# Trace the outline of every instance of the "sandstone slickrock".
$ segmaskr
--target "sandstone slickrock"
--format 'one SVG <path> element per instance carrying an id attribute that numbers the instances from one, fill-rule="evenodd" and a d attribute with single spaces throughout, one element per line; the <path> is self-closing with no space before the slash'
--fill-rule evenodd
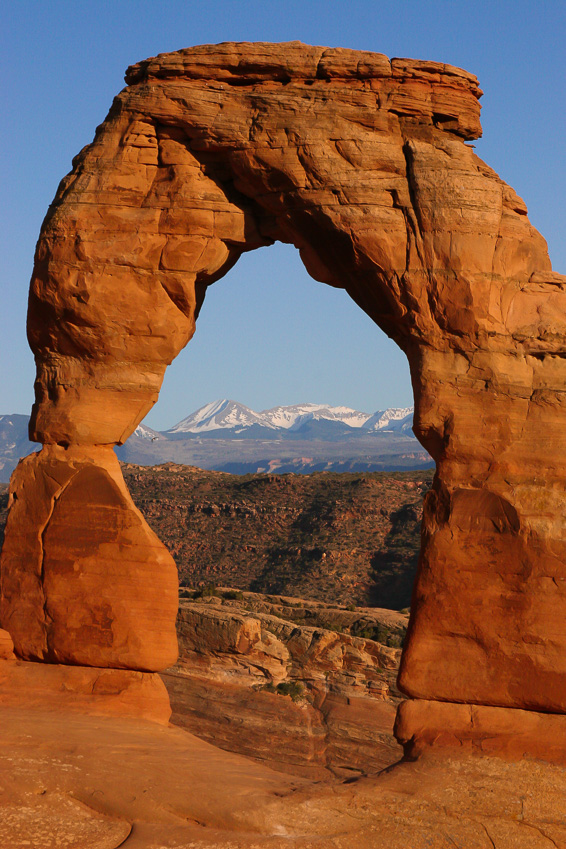
<path id="1" fill-rule="evenodd" d="M 179 661 L 163 674 L 173 709 L 172 722 L 223 748 L 252 757 L 282 771 L 320 779 L 331 774 L 349 776 L 374 773 L 400 759 L 402 753 L 393 736 L 394 715 L 401 696 L 395 685 L 401 649 L 304 622 L 299 625 L 284 616 L 298 612 L 299 599 L 276 599 L 287 603 L 286 607 L 268 602 L 270 598 L 248 593 L 241 602 L 212 597 L 205 601 L 181 600 L 178 616 Z M 408 617 L 389 611 L 367 612 L 366 619 L 377 631 L 384 619 L 402 628 Z M 360 617 L 360 612 L 336 611 L 321 605 L 320 616 L 330 626 L 333 615 L 337 628 L 341 617 Z M 316 622 L 317 606 L 301 602 L 306 622 Z"/>
<path id="2" fill-rule="evenodd" d="M 191 337 L 207 286 L 224 274 L 243 252 L 277 240 L 294 243 L 312 277 L 345 290 L 408 355 L 415 392 L 415 433 L 437 463 L 436 479 L 425 506 L 422 554 L 400 684 L 408 695 L 430 701 L 465 702 L 538 711 L 566 712 L 565 537 L 565 393 L 566 277 L 552 272 L 544 240 L 529 222 L 524 203 L 467 144 L 480 134 L 477 78 L 452 66 L 293 43 L 285 44 L 229 44 L 191 48 L 135 64 L 93 141 L 75 159 L 72 173 L 63 180 L 41 230 L 31 286 L 28 331 L 38 370 L 31 433 L 33 439 L 88 452 L 91 446 L 123 442 L 156 400 L 165 368 Z M 3 566 L 3 584 L 32 586 L 23 608 L 12 591 L 4 600 L 2 624 L 29 621 L 30 646 L 15 638 L 17 653 L 42 651 L 43 594 L 37 592 L 36 560 L 16 557 L 39 532 L 39 512 L 36 533 L 18 543 L 16 518 L 7 530 L 11 558 Z M 72 613 L 88 621 L 96 605 L 89 596 Z M 109 653 L 101 646 L 89 655 L 89 663 L 109 663 Z M 50 502 L 38 472 L 35 504 Z M 116 611 L 116 629 L 130 629 L 128 613 Z M 143 652 L 130 654 L 130 665 L 149 668 Z M 160 610 L 157 583 L 144 594 Z"/>
<path id="3" fill-rule="evenodd" d="M 21 461 L 11 481 L 11 503 L 2 555 L 2 622 L 14 641 L 16 653 L 20 658 L 97 667 L 123 667 L 153 671 L 165 668 L 175 660 L 177 652 L 176 635 L 168 626 L 177 609 L 177 576 L 175 562 L 134 505 L 124 484 L 118 461 L 109 446 L 75 450 L 51 445 Z"/>
<path id="4" fill-rule="evenodd" d="M 344 782 L 314 782 L 276 772 L 242 757 L 222 751 L 180 729 L 113 717 L 89 717 L 57 711 L 42 711 L 0 707 L 0 844 L 11 849 L 29 849 L 30 838 L 58 827 L 56 847 L 156 849 L 160 847 L 234 849 L 452 849 L 456 846 L 475 849 L 562 849 L 566 844 L 566 777 L 564 768 L 527 759 L 513 763 L 499 758 L 427 753 L 415 762 L 404 762 L 378 776 Z M 123 827 L 122 837 L 107 845 L 100 839 L 106 834 L 120 834 L 117 824 Z M 82 828 L 100 841 L 79 842 Z M 54 849 L 53 844 L 34 841 L 34 849 Z M 122 842 L 129 825 L 132 835 Z"/>
<path id="5" fill-rule="evenodd" d="M 0 705 L 4 707 L 19 708 L 23 706 L 47 712 L 73 712 L 96 716 L 116 716 L 147 720 L 166 725 L 171 717 L 170 701 L 163 682 L 157 674 L 124 669 L 110 669 L 41 663 L 32 663 L 14 659 L 6 661 L 0 660 Z"/>

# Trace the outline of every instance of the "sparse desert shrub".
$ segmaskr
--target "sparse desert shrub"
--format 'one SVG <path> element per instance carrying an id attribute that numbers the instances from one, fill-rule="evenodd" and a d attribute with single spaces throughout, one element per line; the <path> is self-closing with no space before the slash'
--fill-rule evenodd
<path id="1" fill-rule="evenodd" d="M 299 682 L 295 681 L 286 681 L 278 684 L 276 688 L 278 694 L 290 696 L 293 701 L 296 702 L 302 697 L 304 689 L 303 685 Z"/>
<path id="2" fill-rule="evenodd" d="M 385 645 L 389 645 L 388 641 L 391 637 L 391 633 L 389 629 L 385 626 L 377 626 L 374 630 L 375 636 L 372 638 L 376 641 Z"/>
<path id="3" fill-rule="evenodd" d="M 372 627 L 365 627 L 356 631 L 354 636 L 379 642 L 383 642 L 385 638 L 381 629 Z"/>
<path id="4" fill-rule="evenodd" d="M 239 590 L 232 589 L 224 592 L 222 597 L 226 600 L 243 600 L 244 598 L 243 592 Z"/>
<path id="5" fill-rule="evenodd" d="M 209 583 L 203 587 L 196 590 L 193 596 L 194 599 L 210 597 L 217 595 L 217 586 L 213 583 Z"/>
<path id="6" fill-rule="evenodd" d="M 407 631 L 405 628 L 402 628 L 397 631 L 393 633 L 391 633 L 387 639 L 387 645 L 391 647 L 399 648 L 403 647 Z"/>
<path id="7" fill-rule="evenodd" d="M 402 628 L 393 631 L 389 628 L 383 625 L 372 626 L 363 622 L 362 625 L 356 624 L 352 629 L 352 634 L 357 637 L 372 640 L 386 646 L 396 648 L 402 648 L 406 634 L 406 629 Z"/>
<path id="8" fill-rule="evenodd" d="M 262 688 L 263 691 L 279 695 L 288 696 L 295 702 L 299 701 L 303 695 L 304 689 L 303 685 L 297 681 L 284 681 L 275 686 L 272 682 L 265 684 Z"/>

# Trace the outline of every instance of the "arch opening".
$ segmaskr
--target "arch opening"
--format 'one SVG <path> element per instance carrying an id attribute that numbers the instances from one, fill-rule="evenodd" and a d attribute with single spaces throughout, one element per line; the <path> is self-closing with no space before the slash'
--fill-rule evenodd
<path id="1" fill-rule="evenodd" d="M 405 355 L 357 306 L 344 291 L 321 285 L 309 276 L 294 246 L 277 243 L 243 255 L 222 279 L 210 286 L 197 321 L 195 335 L 167 369 L 157 404 L 143 421 L 156 430 L 164 431 L 192 411 L 218 398 L 231 398 L 258 411 L 279 405 L 291 405 L 309 401 L 337 406 L 344 405 L 370 414 L 379 408 L 412 406 L 413 400 L 409 369 Z"/>
<path id="2" fill-rule="evenodd" d="M 140 437 L 117 452 L 121 460 L 154 464 L 170 461 L 237 474 L 303 472 L 392 472 L 430 469 L 430 459 L 409 431 L 410 422 L 388 434 L 376 428 L 375 411 L 398 406 L 408 413 L 413 399 L 406 357 L 342 291 L 318 284 L 307 275 L 293 246 L 274 245 L 243 256 L 235 267 L 209 289 L 192 341 L 168 369 L 155 414 L 163 402 L 176 405 L 176 413 L 159 414 L 171 430 L 146 418 L 145 423 L 162 431 L 156 442 Z M 177 536 L 170 520 L 162 525 L 160 514 L 150 507 L 151 524 L 173 552 L 182 580 L 192 587 L 202 582 L 279 593 L 346 605 L 409 608 L 414 571 L 421 503 L 407 518 L 410 527 L 409 542 L 398 551 L 402 536 L 400 516 L 389 523 L 389 514 L 403 505 L 392 483 L 392 503 L 382 495 L 377 479 L 367 479 L 380 503 L 366 520 L 377 536 L 371 541 L 367 525 L 357 544 L 356 523 L 346 510 L 346 526 L 340 530 L 344 508 L 336 507 L 335 530 L 325 542 L 309 540 L 307 530 L 297 542 L 260 539 L 261 554 L 243 554 L 258 532 L 237 513 L 219 536 L 202 548 L 191 524 Z M 326 583 L 323 568 L 318 589 L 312 576 L 301 580 L 296 572 L 316 566 L 309 553 L 322 545 L 329 569 Z M 271 420 L 268 408 L 290 406 L 287 416 L 302 415 L 302 427 L 269 429 Z M 406 502 L 416 502 L 421 486 L 428 489 L 429 473 L 400 484 Z M 185 414 L 202 406 L 209 414 L 212 400 L 223 411 L 204 423 Z M 343 408 L 330 414 L 339 417 L 330 421 L 328 411 L 310 412 L 306 404 Z M 222 428 L 226 414 L 238 426 Z M 395 588 L 389 587 L 383 571 L 390 571 Z M 195 392 L 201 394 L 188 408 L 186 399 Z M 283 583 L 287 568 L 291 570 L 289 587 Z M 397 551 L 399 555 L 394 565 L 386 562 Z M 182 509 L 179 514 L 180 527 L 185 528 Z M 167 387 L 167 380 L 174 368 L 177 372 Z"/>

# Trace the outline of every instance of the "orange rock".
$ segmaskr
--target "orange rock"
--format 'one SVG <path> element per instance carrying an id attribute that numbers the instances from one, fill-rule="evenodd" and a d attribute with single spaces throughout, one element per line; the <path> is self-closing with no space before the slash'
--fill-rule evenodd
<path id="1" fill-rule="evenodd" d="M 171 712 L 168 694 L 158 674 L 131 670 L 111 669 L 38 663 L 0 661 L 0 706 L 5 707 L 40 709 L 45 712 L 57 711 L 144 719 L 167 725 Z"/>
<path id="2" fill-rule="evenodd" d="M 0 660 L 10 660 L 15 659 L 14 650 L 13 652 L 14 647 L 12 639 L 10 635 L 7 631 L 0 629 Z"/>
<path id="3" fill-rule="evenodd" d="M 545 849 L 564 846 L 566 811 L 566 771 L 561 767 L 528 759 L 518 762 L 432 750 L 416 761 L 400 763 L 374 777 L 342 782 L 311 781 L 274 772 L 264 765 L 218 749 L 180 729 L 111 716 L 91 717 L 72 713 L 0 706 L 1 742 L 0 846 L 8 848 L 113 847 L 198 847 L 202 849 L 437 849 L 457 846 L 472 849 Z M 126 835 L 101 829 L 105 826 L 125 825 Z M 86 817 L 92 818 L 87 836 L 81 827 Z"/>
<path id="4" fill-rule="evenodd" d="M 394 730 L 399 742 L 404 745 L 406 755 L 412 758 L 419 756 L 429 750 L 457 750 L 460 754 L 504 757 L 513 760 L 529 758 L 566 766 L 566 716 L 562 715 L 480 705 L 468 705 L 433 701 L 411 700 L 400 703 Z"/>
<path id="5" fill-rule="evenodd" d="M 49 446 L 21 461 L 12 478 L 10 511 L 2 557 L 2 622 L 13 638 L 17 655 L 25 659 L 103 667 L 122 667 L 152 671 L 167 668 L 177 657 L 175 618 L 177 606 L 177 575 L 174 561 L 135 507 L 125 487 L 118 462 L 111 448 L 78 449 Z"/>
<path id="6" fill-rule="evenodd" d="M 225 749 L 254 757 L 277 769 L 312 778 L 375 773 L 401 758 L 401 751 L 392 734 L 398 695 L 391 692 L 400 651 L 370 641 L 318 627 L 302 626 L 278 616 L 254 612 L 218 604 L 181 601 L 178 617 L 179 662 L 162 674 L 172 703 L 172 722 Z M 278 684 L 295 685 L 295 700 L 275 690 Z"/>
<path id="7" fill-rule="evenodd" d="M 77 156 L 73 172 L 63 180 L 40 237 L 30 296 L 29 337 L 40 364 L 32 431 L 41 442 L 122 443 L 156 400 L 165 367 L 190 339 L 206 287 L 229 269 L 243 252 L 278 239 L 295 243 L 312 274 L 347 291 L 399 341 L 438 334 L 437 321 L 446 322 L 442 303 L 434 316 L 424 289 L 423 268 L 433 263 L 450 287 L 449 300 L 457 299 L 449 239 L 437 260 L 421 243 L 428 228 L 434 241 L 441 217 L 450 221 L 449 230 L 471 234 L 472 275 L 490 267 L 501 219 L 503 183 L 494 175 L 485 175 L 462 140 L 480 135 L 478 83 L 473 75 L 444 64 L 389 59 L 383 55 L 294 44 L 231 44 L 193 48 L 142 62 L 127 71 L 129 86 L 119 95 L 94 141 Z M 544 244 L 526 223 L 524 254 L 538 253 L 545 269 Z M 465 224 L 452 214 L 455 201 L 466 209 Z M 423 196 L 419 208 L 413 209 L 412 190 Z M 478 232 L 483 240 L 484 261 L 478 258 Z M 468 279 L 455 283 L 469 289 Z"/>

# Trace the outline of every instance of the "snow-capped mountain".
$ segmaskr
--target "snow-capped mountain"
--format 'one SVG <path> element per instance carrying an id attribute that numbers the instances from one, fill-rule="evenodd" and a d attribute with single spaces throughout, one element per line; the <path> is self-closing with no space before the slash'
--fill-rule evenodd
<path id="1" fill-rule="evenodd" d="M 265 429 L 275 436 L 275 432 L 304 430 L 305 424 L 313 422 L 333 422 L 354 430 L 369 432 L 384 430 L 407 430 L 411 427 L 413 408 L 393 408 L 378 411 L 372 415 L 343 406 L 334 407 L 322 404 L 308 403 L 289 406 L 280 406 L 257 412 L 233 400 L 223 399 L 205 405 L 164 433 L 170 436 L 202 435 L 220 431 L 231 431 L 224 436 L 243 434 L 253 428 L 253 435 L 260 435 L 257 429 Z"/>
<path id="2" fill-rule="evenodd" d="M 138 425 L 131 437 L 115 451 L 121 460 L 146 465 L 168 462 L 186 463 L 204 468 L 243 474 L 265 471 L 290 472 L 340 471 L 369 471 L 424 468 L 432 462 L 412 433 L 412 408 L 391 408 L 370 414 L 347 407 L 310 403 L 276 407 L 258 412 L 234 401 L 224 399 L 204 406 L 167 431 L 159 432 L 143 424 Z M 28 416 L 0 416 L 0 481 L 7 482 L 20 457 L 41 446 L 29 442 L 27 434 Z"/>
<path id="3" fill-rule="evenodd" d="M 141 424 L 136 427 L 133 435 L 146 440 L 155 441 L 161 437 L 160 432 L 154 430 L 144 425 Z"/>
<path id="4" fill-rule="evenodd" d="M 167 431 L 167 435 L 182 434 L 201 434 L 218 430 L 232 430 L 238 432 L 256 425 L 274 430 L 276 426 L 263 419 L 261 414 L 256 413 L 247 407 L 231 400 L 221 399 L 203 406 Z"/>
<path id="5" fill-rule="evenodd" d="M 264 420 L 276 427 L 290 430 L 298 428 L 307 421 L 314 421 L 321 420 L 342 422 L 350 427 L 361 427 L 368 418 L 368 414 L 344 406 L 334 407 L 326 405 L 311 403 L 289 406 L 280 406 L 264 411 L 259 414 Z"/>
<path id="6" fill-rule="evenodd" d="M 412 431 L 414 407 L 408 407 L 406 408 L 389 408 L 385 410 L 376 411 L 364 424 L 364 430 L 368 432 L 383 431 Z"/>

